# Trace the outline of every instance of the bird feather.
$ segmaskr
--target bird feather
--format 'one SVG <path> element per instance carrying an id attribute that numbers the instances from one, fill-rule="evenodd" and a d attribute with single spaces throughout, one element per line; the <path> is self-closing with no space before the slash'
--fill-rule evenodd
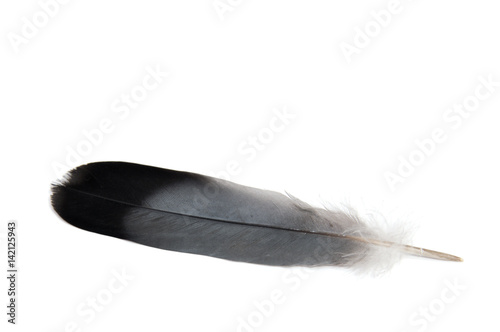
<path id="1" fill-rule="evenodd" d="M 403 253 L 447 260 L 462 260 L 458 257 L 430 250 L 408 246 L 400 242 L 403 236 L 380 230 L 364 221 L 352 210 L 316 208 L 289 195 L 248 187 L 224 180 L 198 174 L 123 162 L 98 162 L 80 166 L 68 172 L 63 180 L 53 185 L 51 199 L 54 210 L 67 222 L 81 229 L 130 241 L 153 247 L 180 252 L 210 256 L 235 261 L 277 266 L 340 266 L 372 271 L 387 270 Z"/>

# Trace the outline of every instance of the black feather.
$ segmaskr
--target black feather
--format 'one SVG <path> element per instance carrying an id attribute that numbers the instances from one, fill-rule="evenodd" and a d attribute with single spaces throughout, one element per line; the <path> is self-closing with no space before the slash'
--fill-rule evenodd
<path id="1" fill-rule="evenodd" d="M 55 211 L 70 224 L 89 231 L 119 238 L 162 249 L 205 255 L 236 261 L 279 266 L 306 266 L 329 265 L 350 266 L 365 260 L 374 244 L 369 239 L 377 239 L 376 234 L 366 227 L 354 216 L 347 213 L 314 208 L 296 199 L 275 192 L 247 187 L 223 180 L 197 174 L 122 162 L 99 162 L 80 166 L 68 173 L 65 180 L 52 186 L 52 204 Z"/>

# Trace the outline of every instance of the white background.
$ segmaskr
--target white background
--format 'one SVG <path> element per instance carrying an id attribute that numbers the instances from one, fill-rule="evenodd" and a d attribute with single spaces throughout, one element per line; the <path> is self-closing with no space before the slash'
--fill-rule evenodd
<path id="1" fill-rule="evenodd" d="M 18 325 L 6 324 L 6 279 L 1 284 L 1 331 L 138 331 L 414 331 L 491 330 L 498 326 L 498 276 L 497 264 L 499 161 L 498 157 L 500 90 L 499 86 L 456 126 L 444 117 L 448 109 L 474 95 L 482 77 L 500 82 L 499 9 L 492 1 L 401 1 L 384 28 L 369 14 L 390 8 L 389 1 L 220 1 L 231 9 L 221 14 L 210 1 L 71 1 L 61 5 L 45 23 L 40 2 L 27 0 L 1 3 L 0 79 L 2 123 L 1 234 L 3 253 L 7 219 L 18 220 L 19 248 Z M 112 130 L 95 139 L 77 164 L 107 160 L 122 160 L 199 173 L 222 175 L 228 164 L 238 163 L 237 172 L 229 177 L 233 182 L 290 193 L 313 204 L 349 200 L 383 213 L 391 222 L 415 224 L 414 244 L 463 256 L 463 264 L 407 258 L 382 278 L 359 277 L 337 267 L 304 271 L 229 262 L 218 259 L 164 251 L 82 231 L 63 222 L 49 206 L 50 183 L 58 177 L 53 165 L 65 164 L 71 150 L 86 145 L 84 131 L 94 131 L 105 118 L 112 122 Z M 123 94 L 139 89 L 150 67 L 170 74 L 129 113 L 112 111 Z M 447 135 L 392 189 L 385 177 L 388 171 L 398 175 L 399 158 L 419 157 L 416 141 L 427 140 L 438 127 Z M 373 36 L 347 60 L 340 45 L 352 44 L 367 25 Z M 106 298 L 114 270 L 134 277 L 110 299 Z M 94 315 L 77 313 L 91 297 L 99 297 L 107 303 Z M 276 131 L 269 129 L 278 111 L 294 115 Z M 34 15 L 42 26 L 25 39 Z M 250 146 L 249 137 L 260 137 L 259 150 Z M 282 294 L 279 303 L 268 305 L 277 292 Z M 459 283 L 459 290 L 449 290 L 449 283 Z M 264 303 L 263 314 L 255 303 Z M 421 310 L 430 311 L 426 319 Z"/>

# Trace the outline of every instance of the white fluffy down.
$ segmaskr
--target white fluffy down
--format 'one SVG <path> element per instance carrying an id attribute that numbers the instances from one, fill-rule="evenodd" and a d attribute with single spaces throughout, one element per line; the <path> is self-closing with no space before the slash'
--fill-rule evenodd
<path id="1" fill-rule="evenodd" d="M 369 250 L 364 252 L 363 258 L 351 267 L 354 272 L 376 276 L 386 273 L 397 263 L 402 259 L 403 253 L 398 245 L 406 244 L 407 245 L 411 244 L 413 232 L 413 228 L 409 223 L 393 222 L 389 221 L 384 215 L 377 211 L 373 210 L 354 209 L 351 207 L 345 206 L 340 209 L 351 217 L 355 226 L 351 233 L 354 237 L 357 235 L 364 238 L 394 243 L 395 245 L 390 247 L 375 245 L 369 245 Z"/>
<path id="2" fill-rule="evenodd" d="M 408 223 L 394 222 L 389 221 L 383 214 L 376 210 L 357 207 L 356 209 L 350 204 L 346 203 L 338 206 L 326 205 L 324 206 L 328 213 L 341 214 L 345 215 L 345 221 L 346 230 L 342 235 L 352 236 L 370 240 L 374 240 L 390 242 L 397 245 L 388 247 L 377 245 L 367 245 L 363 251 L 347 254 L 351 256 L 358 256 L 349 267 L 352 272 L 363 275 L 378 276 L 388 272 L 395 264 L 399 262 L 403 255 L 399 245 L 405 244 L 410 246 L 414 228 L 413 225 Z"/>

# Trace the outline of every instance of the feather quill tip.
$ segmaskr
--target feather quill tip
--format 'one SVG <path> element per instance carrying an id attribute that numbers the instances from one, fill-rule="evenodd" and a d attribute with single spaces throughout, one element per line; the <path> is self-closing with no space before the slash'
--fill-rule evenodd
<path id="1" fill-rule="evenodd" d="M 448 261 L 463 262 L 463 259 L 460 257 L 445 253 L 428 249 L 410 246 L 409 245 L 405 245 L 402 250 L 404 252 L 410 255 L 416 256 L 433 259 Z"/>

